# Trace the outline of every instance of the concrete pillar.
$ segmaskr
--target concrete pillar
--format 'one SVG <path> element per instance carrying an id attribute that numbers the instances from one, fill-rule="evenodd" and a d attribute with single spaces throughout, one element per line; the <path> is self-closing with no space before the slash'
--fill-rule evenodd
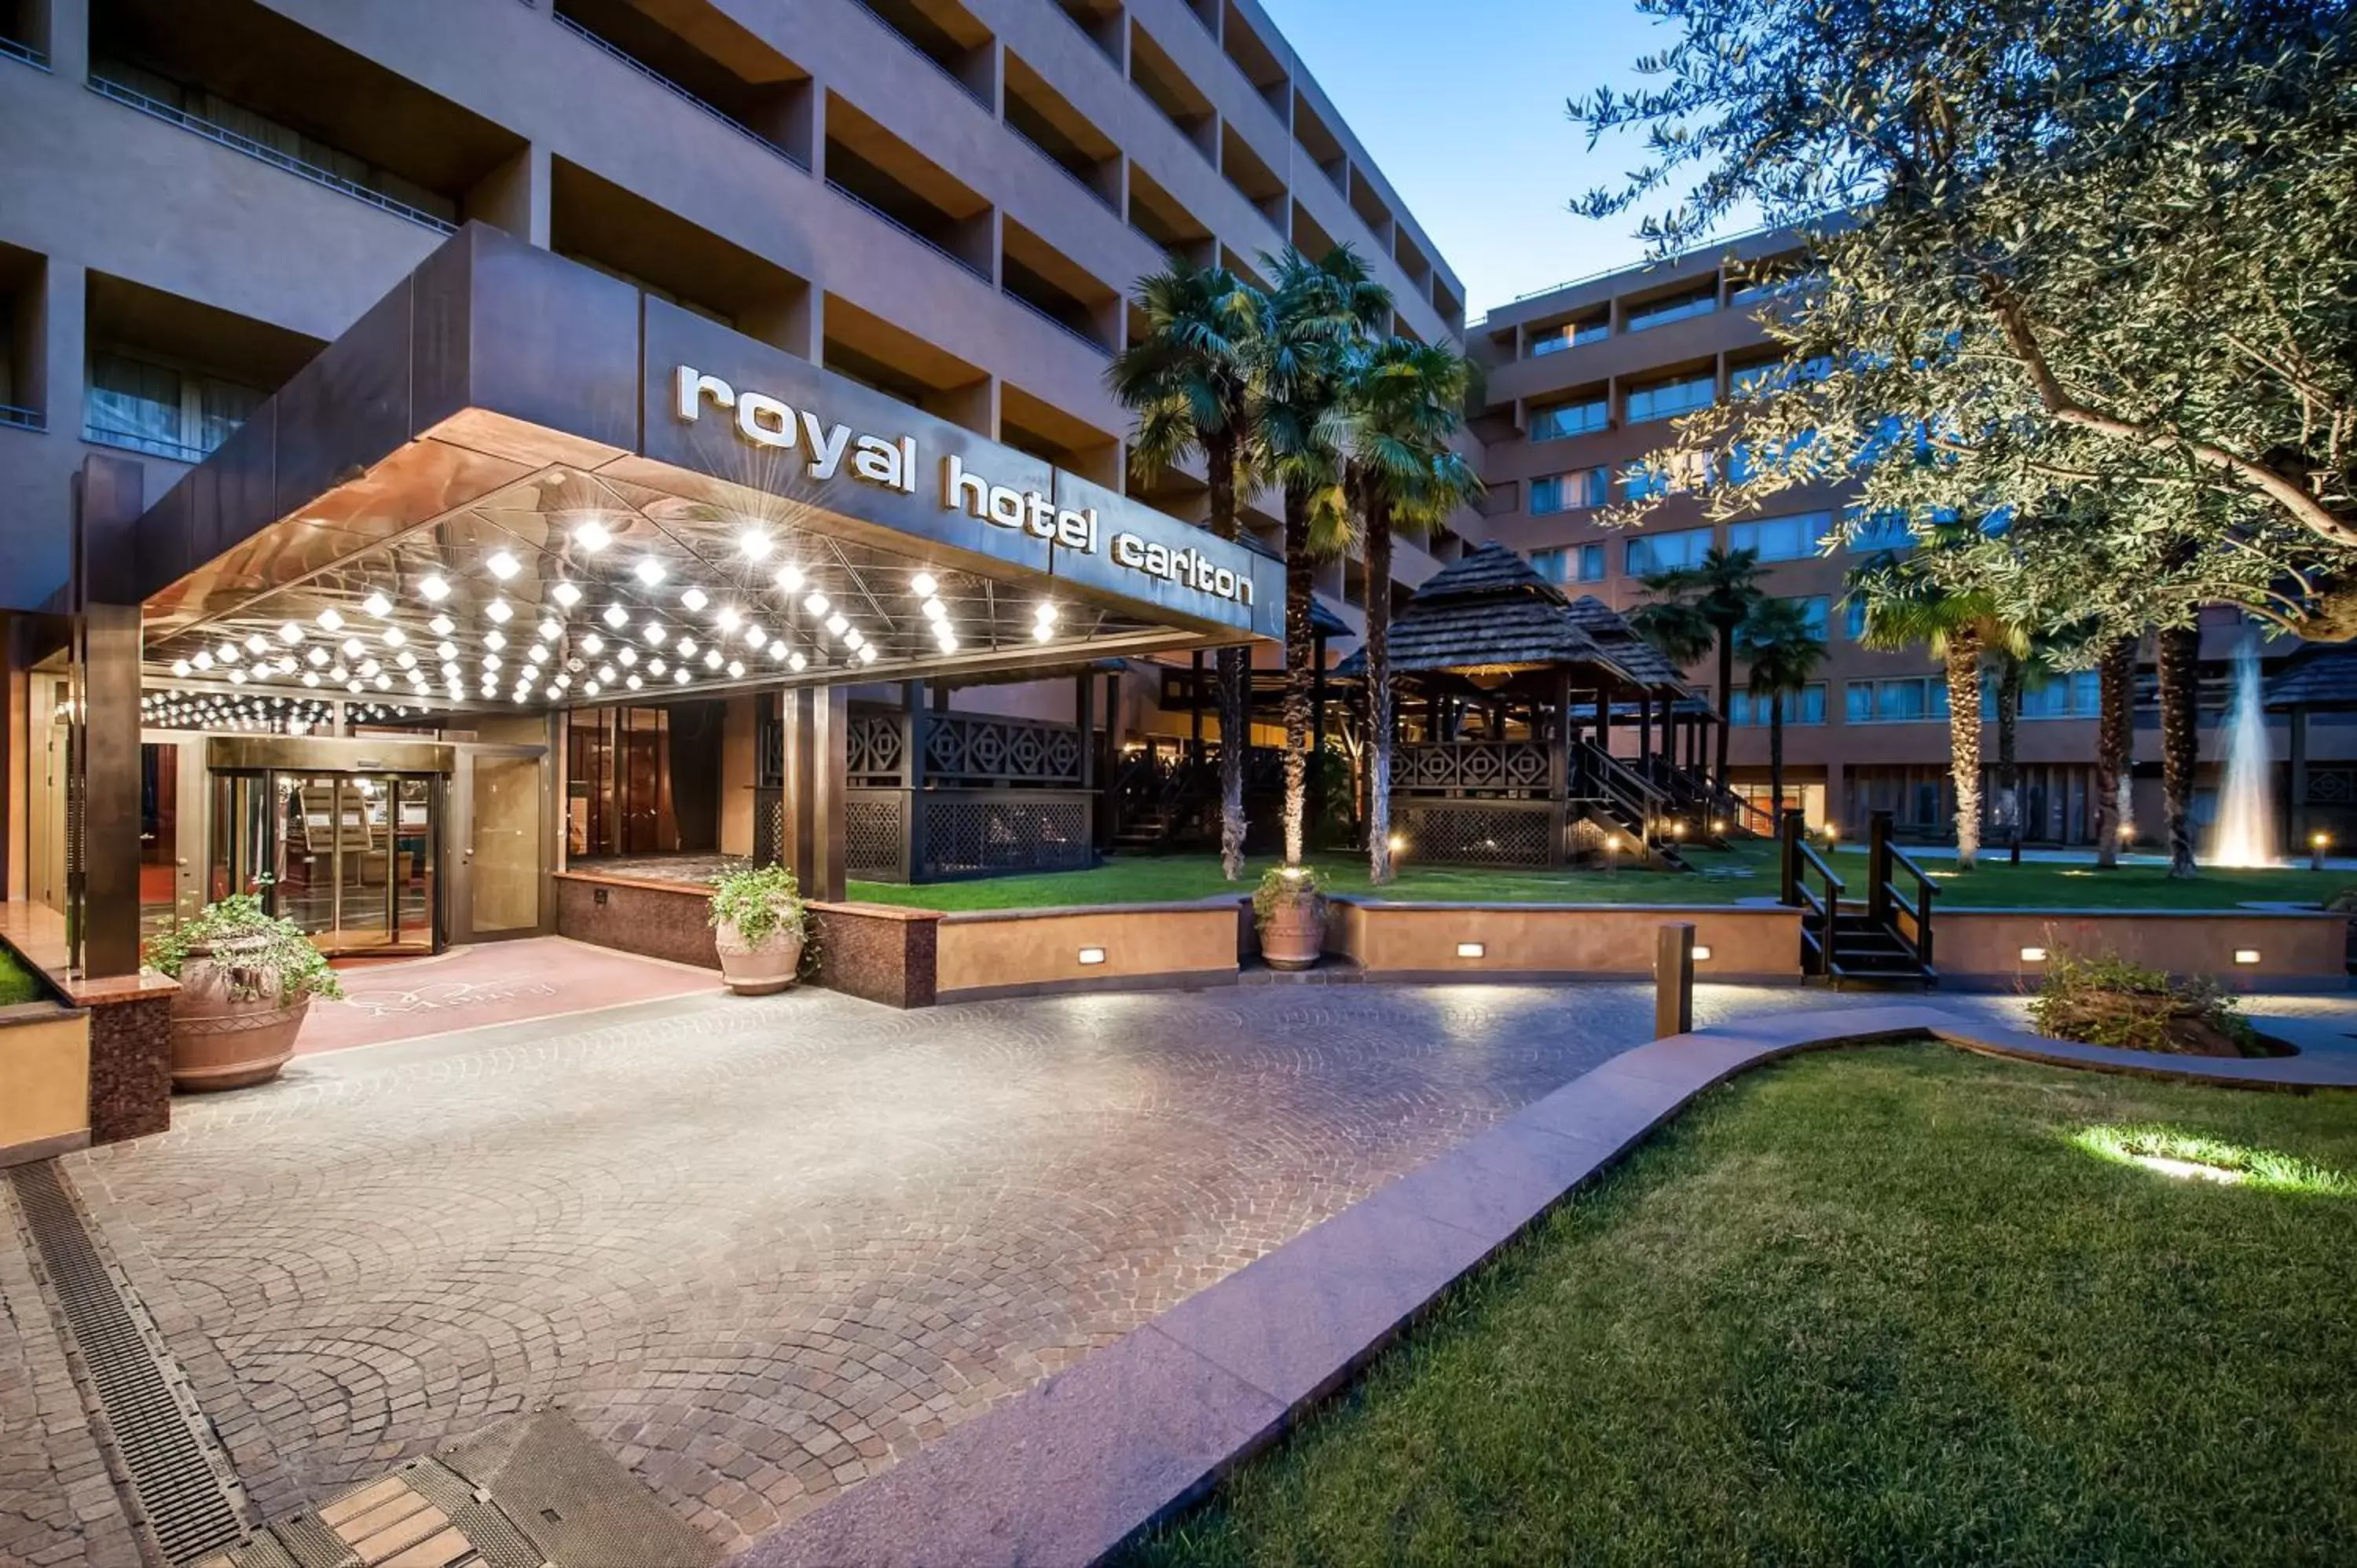
<path id="1" fill-rule="evenodd" d="M 135 459 L 91 454 L 74 480 L 74 656 L 80 707 L 70 789 L 78 793 L 81 810 L 70 847 L 69 895 L 78 915 L 81 970 L 89 978 L 134 975 L 139 971 L 139 861 L 141 795 L 140 686 L 141 629 L 139 600 L 134 576 L 135 523 L 144 508 L 144 468 Z"/>
<path id="2" fill-rule="evenodd" d="M 2309 791 L 2309 710 L 2304 704 L 2292 706 L 2287 714 L 2288 745 L 2288 821 L 2290 851 L 2294 855 L 2309 851 L 2311 829 L 2307 801 Z"/>
<path id="3" fill-rule="evenodd" d="M 551 196 L 553 182 L 550 152 L 545 144 L 531 143 L 489 172 L 466 193 L 461 207 L 464 217 L 483 221 L 544 249 L 551 244 Z"/>

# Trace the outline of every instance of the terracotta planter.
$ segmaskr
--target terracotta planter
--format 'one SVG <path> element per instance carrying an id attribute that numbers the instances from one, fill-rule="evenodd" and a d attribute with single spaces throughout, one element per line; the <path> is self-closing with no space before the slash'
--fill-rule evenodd
<path id="1" fill-rule="evenodd" d="M 715 930 L 715 943 L 725 980 L 733 993 L 741 995 L 762 995 L 782 991 L 794 983 L 798 976 L 804 942 L 798 931 L 781 927 L 757 944 L 745 942 L 734 921 L 725 921 Z"/>
<path id="2" fill-rule="evenodd" d="M 177 1091 L 205 1091 L 244 1087 L 274 1079 L 291 1055 L 311 1000 L 307 993 L 288 1006 L 277 1003 L 274 987 L 263 997 L 248 1000 L 232 996 L 226 971 L 210 956 L 192 957 L 184 968 L 178 993 L 172 998 L 172 1081 Z"/>
<path id="3" fill-rule="evenodd" d="M 1325 901 L 1321 898 L 1278 903 L 1259 928 L 1263 961 L 1272 969 L 1298 970 L 1313 967 L 1321 956 L 1325 929 Z"/>

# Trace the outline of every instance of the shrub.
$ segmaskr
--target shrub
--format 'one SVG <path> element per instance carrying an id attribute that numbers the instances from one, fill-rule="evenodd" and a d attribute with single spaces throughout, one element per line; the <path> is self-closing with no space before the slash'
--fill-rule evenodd
<path id="1" fill-rule="evenodd" d="M 2034 1026 L 2047 1036 L 2106 1047 L 2185 1054 L 2248 1055 L 2261 1052 L 2261 1039 L 2223 989 L 2208 977 L 2175 975 L 2110 955 L 2078 957 L 2057 950 L 2050 961 L 2040 989 L 2029 1009 Z"/>
<path id="2" fill-rule="evenodd" d="M 780 930 L 799 938 L 807 937 L 807 910 L 792 872 L 779 864 L 729 869 L 715 880 L 709 901 L 709 924 L 716 929 L 733 922 L 742 941 L 756 947 Z"/>
<path id="3" fill-rule="evenodd" d="M 1265 872 L 1253 897 L 1256 925 L 1265 928 L 1279 908 L 1305 904 L 1322 905 L 1327 885 L 1316 869 L 1305 866 L 1276 866 Z"/>
<path id="4" fill-rule="evenodd" d="M 207 906 L 200 913 L 146 940 L 142 956 L 146 965 L 178 981 L 191 958 L 209 958 L 222 973 L 230 997 L 239 1001 L 253 1001 L 274 995 L 278 1005 L 288 1006 L 308 997 L 341 998 L 344 993 L 338 976 L 319 950 L 292 920 L 269 916 L 257 894 L 237 894 Z"/>

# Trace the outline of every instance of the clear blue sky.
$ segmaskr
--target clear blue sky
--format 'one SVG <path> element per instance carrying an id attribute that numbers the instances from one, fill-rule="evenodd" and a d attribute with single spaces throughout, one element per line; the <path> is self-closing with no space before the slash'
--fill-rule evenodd
<path id="1" fill-rule="evenodd" d="M 1674 36 L 1620 0 L 1262 0 L 1262 4 L 1466 285 L 1469 315 L 1558 282 L 1641 258 L 1643 247 L 1632 235 L 1638 214 L 1600 223 L 1575 217 L 1566 208 L 1572 197 L 1598 184 L 1613 184 L 1635 160 L 1627 144 L 1588 149 L 1586 133 L 1565 117 L 1565 100 L 1605 82 L 1628 86 L 1637 56 L 1663 48 Z"/>

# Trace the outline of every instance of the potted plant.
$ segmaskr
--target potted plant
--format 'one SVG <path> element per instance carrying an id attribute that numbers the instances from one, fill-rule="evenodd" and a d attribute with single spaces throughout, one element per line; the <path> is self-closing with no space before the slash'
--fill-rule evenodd
<path id="1" fill-rule="evenodd" d="M 172 1003 L 172 1075 L 175 1090 L 196 1091 L 238 1088 L 274 1079 L 290 1056 L 312 999 L 342 997 L 341 983 L 317 949 L 293 921 L 267 915 L 257 894 L 238 894 L 208 906 L 199 915 L 148 940 L 144 956 L 148 966 L 180 983 Z"/>
<path id="2" fill-rule="evenodd" d="M 776 993 L 792 984 L 798 975 L 807 934 L 807 911 L 793 874 L 780 864 L 731 869 L 716 879 L 709 902 L 709 917 L 725 980 L 732 991 L 742 996 Z"/>
<path id="3" fill-rule="evenodd" d="M 1324 883 L 1314 869 L 1304 866 L 1278 866 L 1265 873 L 1253 899 L 1264 962 L 1273 969 L 1297 970 L 1314 967 L 1322 953 L 1327 906 Z"/>

